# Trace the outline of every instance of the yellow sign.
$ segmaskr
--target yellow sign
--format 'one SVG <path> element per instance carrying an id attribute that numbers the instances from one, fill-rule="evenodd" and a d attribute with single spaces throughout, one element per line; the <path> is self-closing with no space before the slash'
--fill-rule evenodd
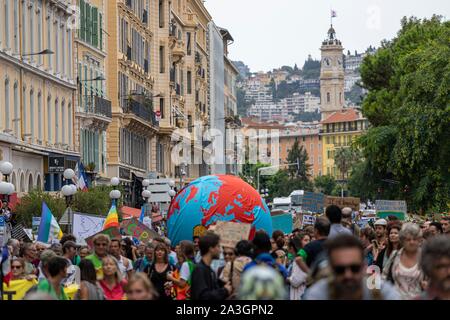
<path id="1" fill-rule="evenodd" d="M 73 300 L 75 295 L 77 292 L 79 288 L 80 287 L 76 284 L 73 284 L 69 286 L 64 288 L 64 292 L 65 292 L 69 300 Z"/>
<path id="2" fill-rule="evenodd" d="M 27 292 L 29 290 L 38 283 L 36 279 L 32 279 L 34 280 L 13 280 L 9 282 L 9 286 L 7 286 L 4 282 L 3 285 L 3 299 L 6 300 L 22 300 L 25 295 Z"/>

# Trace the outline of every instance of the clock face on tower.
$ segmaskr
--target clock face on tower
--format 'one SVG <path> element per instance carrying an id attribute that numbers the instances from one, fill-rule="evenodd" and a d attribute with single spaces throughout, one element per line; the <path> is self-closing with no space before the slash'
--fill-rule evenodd
<path id="1" fill-rule="evenodd" d="M 329 67 L 331 64 L 331 60 L 328 58 L 323 58 L 322 63 L 323 66 Z"/>

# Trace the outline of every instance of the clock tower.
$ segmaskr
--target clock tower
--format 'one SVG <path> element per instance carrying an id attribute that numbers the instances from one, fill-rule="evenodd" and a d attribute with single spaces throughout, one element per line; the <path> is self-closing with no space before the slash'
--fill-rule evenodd
<path id="1" fill-rule="evenodd" d="M 332 25 L 328 31 L 328 38 L 322 42 L 321 51 L 321 69 L 320 80 L 321 102 L 321 108 L 322 120 L 324 120 L 334 112 L 342 110 L 344 107 L 344 77 L 343 54 L 343 48 L 340 40 L 336 39 L 336 33 Z"/>

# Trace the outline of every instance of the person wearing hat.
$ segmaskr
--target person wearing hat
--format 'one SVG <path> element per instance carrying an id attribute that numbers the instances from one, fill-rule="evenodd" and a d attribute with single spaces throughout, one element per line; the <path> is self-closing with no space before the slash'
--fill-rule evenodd
<path id="1" fill-rule="evenodd" d="M 376 238 L 372 241 L 373 249 L 373 253 L 374 261 L 376 261 L 380 252 L 385 248 L 386 244 L 387 237 L 386 236 L 387 224 L 387 220 L 383 219 L 377 219 L 374 225 Z"/>
<path id="2" fill-rule="evenodd" d="M 72 262 L 74 258 L 77 253 L 77 250 L 79 246 L 73 241 L 69 240 L 70 241 L 66 241 L 62 247 L 63 255 L 62 257 L 66 259 L 67 261 L 68 266 L 67 271 L 67 276 L 64 280 L 63 278 L 62 285 L 67 286 L 74 283 L 76 279 L 75 278 L 77 271 L 76 265 L 75 267 Z"/>

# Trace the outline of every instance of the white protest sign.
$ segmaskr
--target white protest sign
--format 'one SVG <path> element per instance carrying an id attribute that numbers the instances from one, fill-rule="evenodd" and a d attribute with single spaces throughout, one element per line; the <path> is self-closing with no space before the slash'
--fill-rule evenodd
<path id="1" fill-rule="evenodd" d="M 102 231 L 103 226 L 105 219 L 101 217 L 83 214 L 74 213 L 73 218 L 73 233 L 76 238 L 80 241 L 85 239 L 101 231 Z"/>
<path id="2" fill-rule="evenodd" d="M 230 222 L 218 221 L 214 229 L 214 233 L 220 236 L 222 246 L 234 248 L 237 243 L 242 240 L 248 240 L 249 235 L 251 227 L 251 225 L 242 223 Z"/>
<path id="3" fill-rule="evenodd" d="M 303 215 L 302 224 L 305 225 L 314 225 L 316 219 L 315 216 L 309 215 Z"/>

